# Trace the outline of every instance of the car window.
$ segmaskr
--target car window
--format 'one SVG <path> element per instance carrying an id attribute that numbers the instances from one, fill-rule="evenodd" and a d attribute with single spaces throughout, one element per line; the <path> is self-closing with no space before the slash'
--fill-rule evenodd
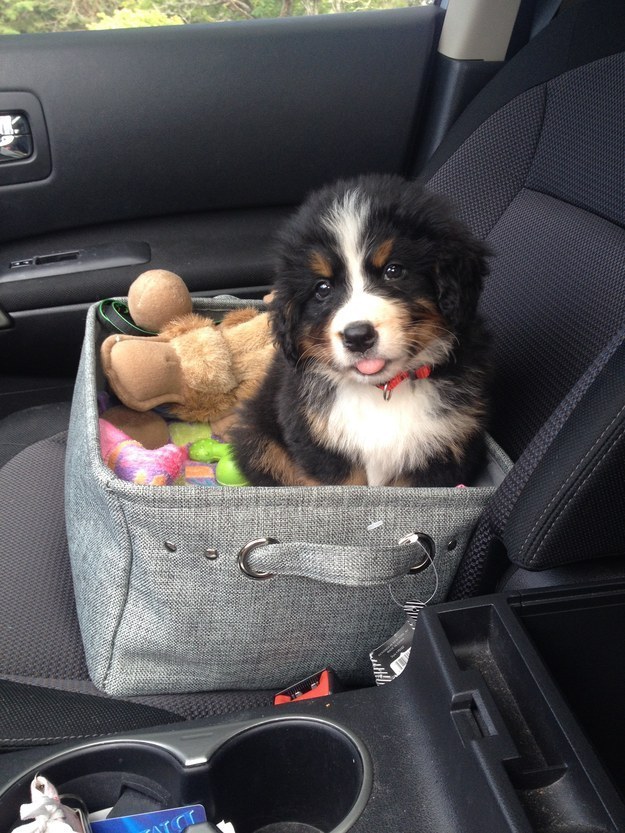
<path id="1" fill-rule="evenodd" d="M 97 30 L 244 20 L 371 10 L 434 4 L 438 0 L 120 0 L 33 0 L 4 0 L 0 5 L 0 34 L 19 34 L 60 31 Z"/>

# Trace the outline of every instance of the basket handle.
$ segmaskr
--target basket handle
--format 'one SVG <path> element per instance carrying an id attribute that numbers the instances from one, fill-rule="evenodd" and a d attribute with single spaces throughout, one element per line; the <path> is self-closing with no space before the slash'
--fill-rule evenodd
<path id="1" fill-rule="evenodd" d="M 393 547 L 360 547 L 296 542 L 282 543 L 272 538 L 255 539 L 244 546 L 238 554 L 238 563 L 241 570 L 247 577 L 257 580 L 266 580 L 278 576 L 293 576 L 302 577 L 325 583 L 347 586 L 370 586 L 383 585 L 412 573 L 420 572 L 431 565 L 434 554 L 434 545 L 432 539 L 422 533 L 415 533 L 404 538 Z"/>

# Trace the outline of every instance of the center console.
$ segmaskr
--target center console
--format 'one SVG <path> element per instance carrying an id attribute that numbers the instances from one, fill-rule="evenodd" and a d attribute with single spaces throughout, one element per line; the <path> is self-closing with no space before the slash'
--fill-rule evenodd
<path id="1" fill-rule="evenodd" d="M 194 721 L 91 742 L 25 750 L 0 757 L 0 830 L 9 831 L 18 824 L 20 804 L 29 802 L 28 785 L 36 773 L 44 774 L 64 793 L 79 795 L 91 812 L 126 803 L 136 812 L 201 803 L 211 824 L 228 820 L 236 833 L 359 833 L 385 831 L 432 833 L 557 833 L 617 833 L 625 830 L 625 583 L 610 584 L 489 596 L 425 609 L 418 618 L 410 660 L 402 675 L 390 684 L 238 715 Z"/>

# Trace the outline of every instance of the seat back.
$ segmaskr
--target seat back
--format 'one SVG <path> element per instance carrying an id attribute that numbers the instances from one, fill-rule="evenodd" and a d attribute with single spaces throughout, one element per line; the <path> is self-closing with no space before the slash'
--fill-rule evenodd
<path id="1" fill-rule="evenodd" d="M 620 0 L 593 0 L 572 6 L 508 65 L 470 107 L 425 172 L 429 187 L 448 196 L 470 228 L 488 241 L 495 254 L 480 308 L 493 333 L 494 384 L 491 433 L 518 464 L 482 521 L 456 581 L 455 594 L 470 595 L 492 589 L 496 574 L 486 564 L 507 564 L 501 556 L 502 544 L 511 560 L 530 569 L 544 569 L 555 564 L 614 554 L 622 524 L 623 495 L 617 478 L 621 460 L 620 409 L 625 402 L 625 387 L 616 383 L 625 368 L 618 334 L 625 321 L 625 168 L 622 151 L 625 146 L 625 17 Z"/>

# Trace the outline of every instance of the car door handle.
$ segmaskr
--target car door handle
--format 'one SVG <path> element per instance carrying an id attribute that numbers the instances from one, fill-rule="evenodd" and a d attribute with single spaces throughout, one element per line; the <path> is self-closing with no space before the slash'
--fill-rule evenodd
<path id="1" fill-rule="evenodd" d="M 33 140 L 30 125 L 26 116 L 20 113 L 0 114 L 0 164 L 29 158 L 33 152 Z"/>
<path id="2" fill-rule="evenodd" d="M 38 181 L 46 178 L 51 174 L 52 163 L 48 133 L 42 104 L 34 94 L 23 91 L 0 91 L 0 193 L 4 186 Z"/>

